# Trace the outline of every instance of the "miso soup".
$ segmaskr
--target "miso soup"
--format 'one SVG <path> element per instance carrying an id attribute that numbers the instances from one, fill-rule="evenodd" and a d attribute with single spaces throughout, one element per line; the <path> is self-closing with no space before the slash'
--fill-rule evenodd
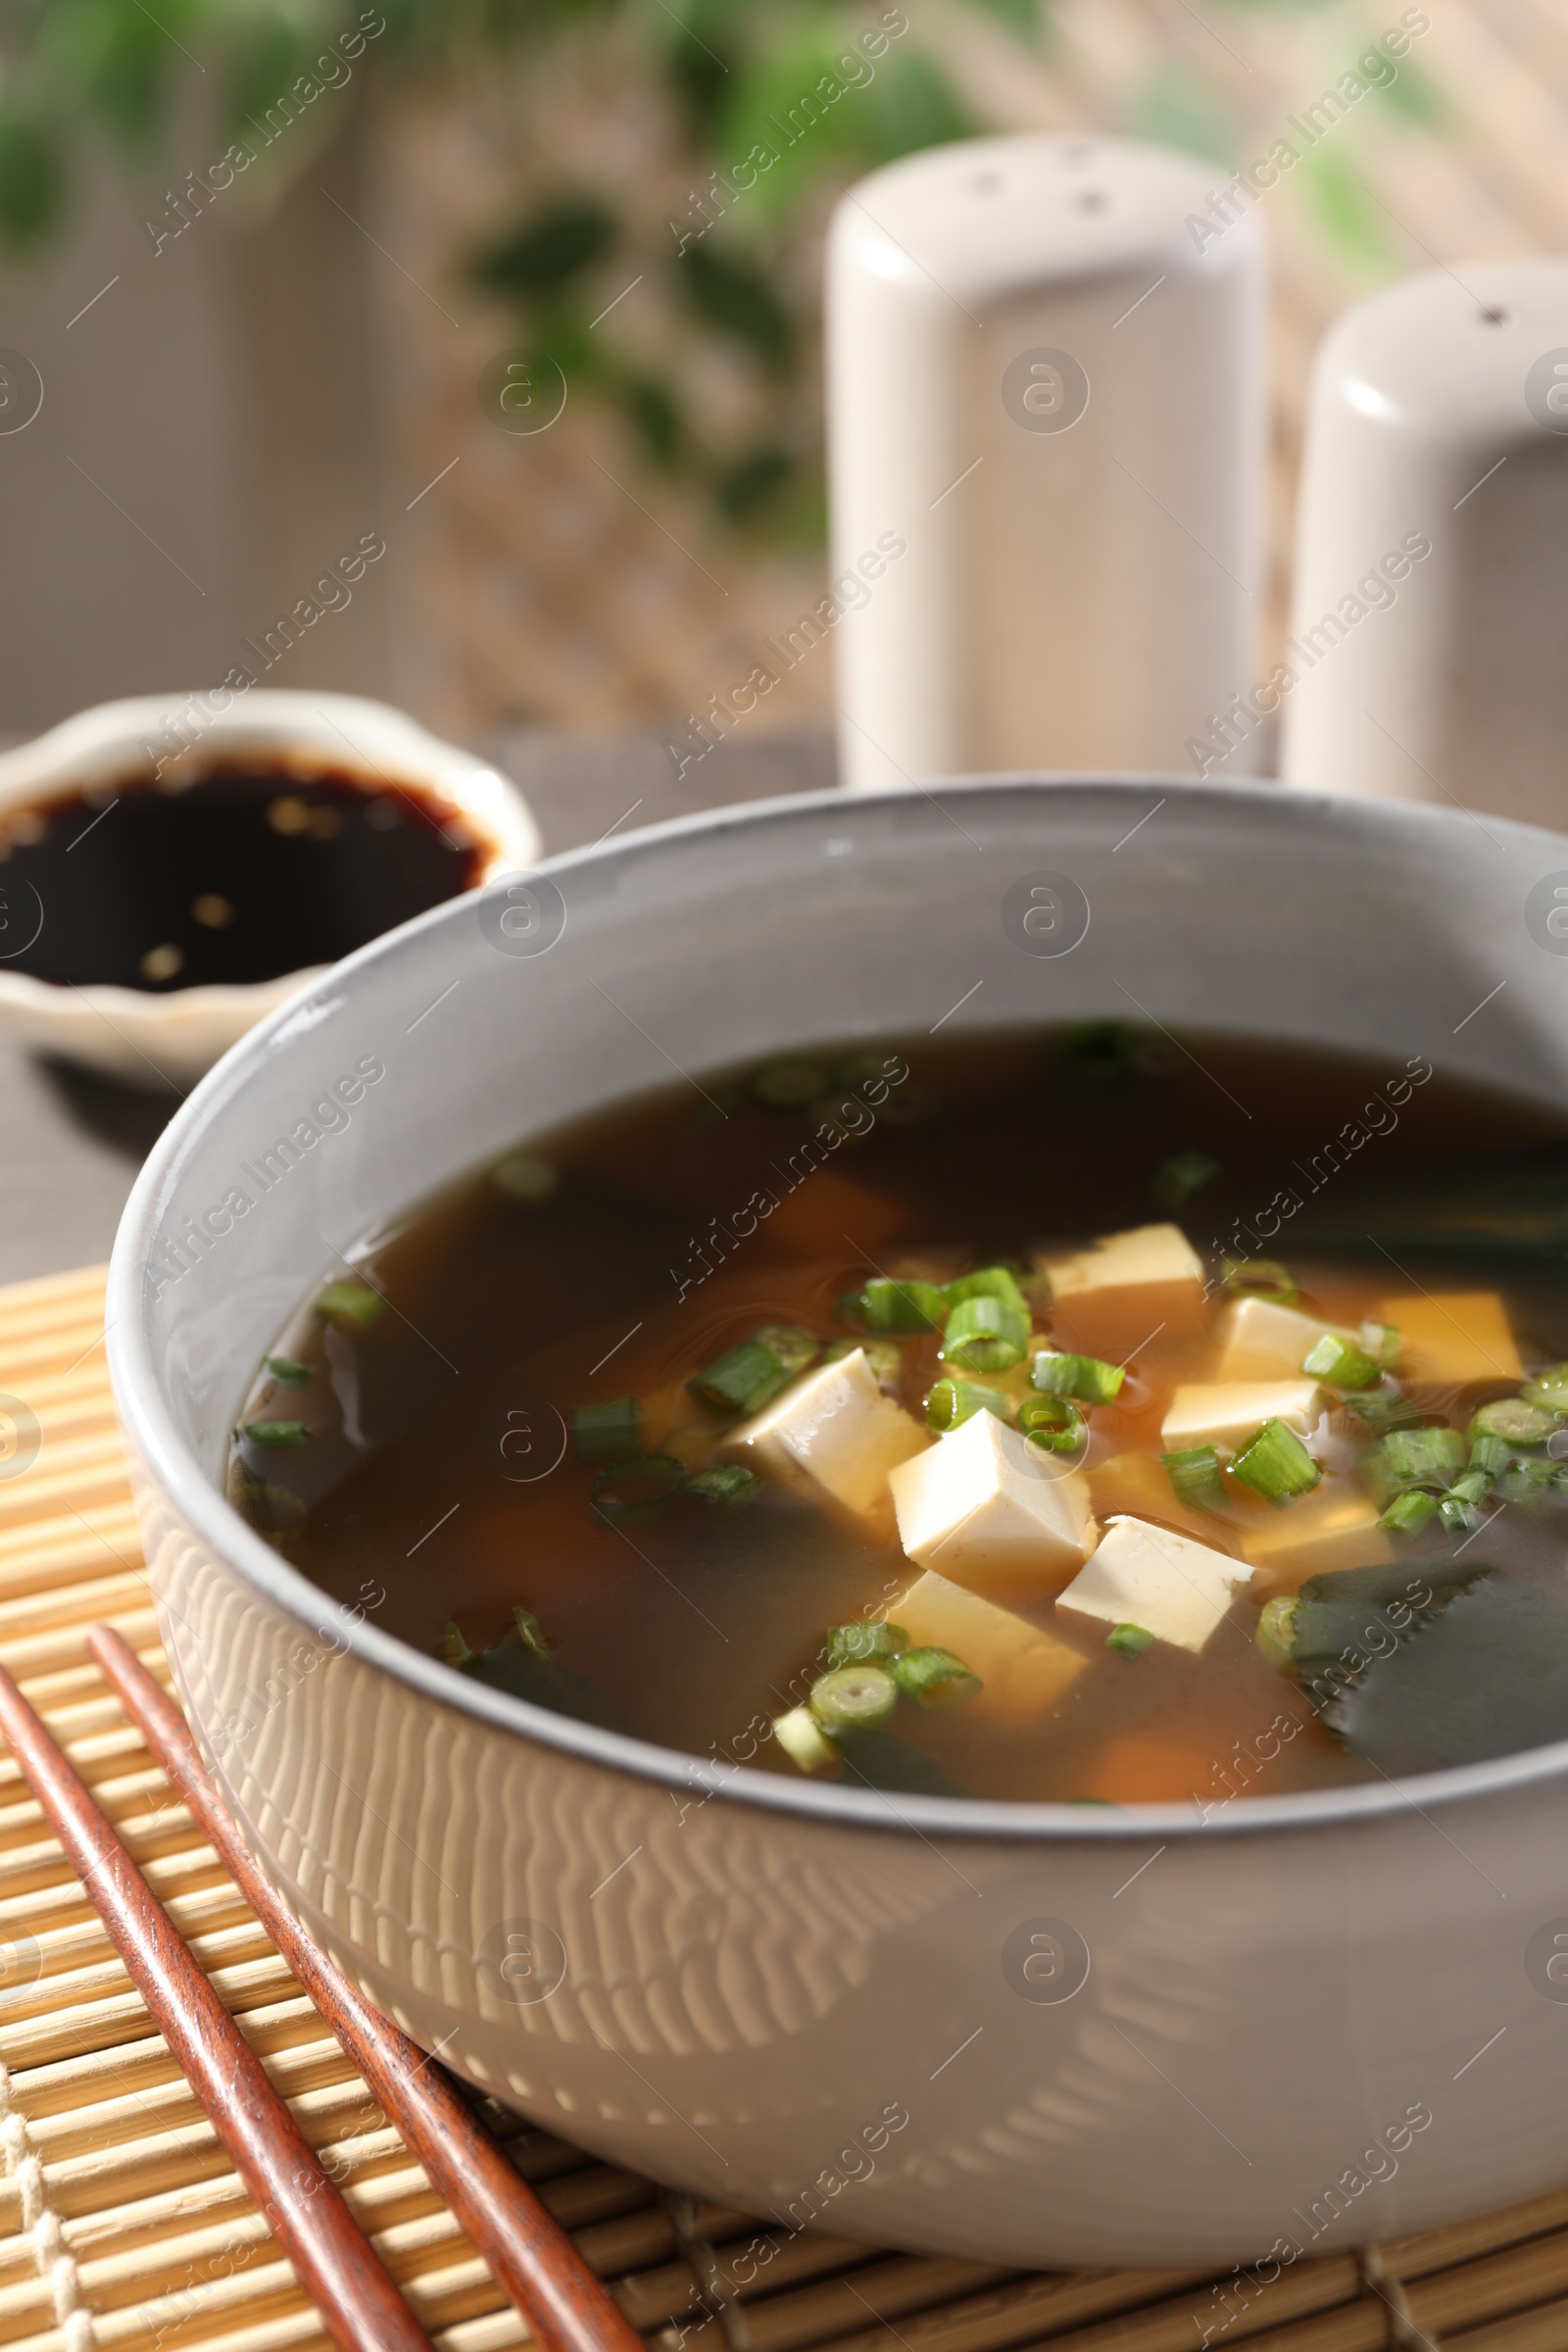
<path id="1" fill-rule="evenodd" d="M 819 1047 L 650 1096 L 513 1149 L 374 1236 L 315 1287 L 260 1370 L 232 1437 L 231 1501 L 308 1578 L 465 1678 L 706 1760 L 884 1791 L 1104 1804 L 1176 1799 L 1200 1808 L 1466 1763 L 1568 1737 L 1568 1124 L 1526 1102 L 1446 1079 L 1421 1057 L 1389 1061 L 1103 1024 L 1068 1031 Z"/>

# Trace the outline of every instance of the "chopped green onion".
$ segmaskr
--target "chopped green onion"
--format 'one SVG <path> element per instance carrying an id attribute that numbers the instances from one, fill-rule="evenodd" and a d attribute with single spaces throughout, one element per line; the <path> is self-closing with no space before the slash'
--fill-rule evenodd
<path id="1" fill-rule="evenodd" d="M 803 1772 L 811 1775 L 839 1768 L 842 1760 L 838 1751 L 824 1735 L 808 1707 L 801 1705 L 772 1721 L 772 1732 L 781 1748 Z"/>
<path id="2" fill-rule="evenodd" d="M 792 1374 L 770 1349 L 755 1341 L 747 1341 L 732 1348 L 687 1384 L 689 1393 L 719 1411 L 746 1416 L 754 1415 L 787 1385 Z"/>
<path id="3" fill-rule="evenodd" d="M 864 1292 L 858 1290 L 842 1294 L 834 1303 L 833 1312 L 834 1319 L 857 1333 L 862 1333 L 867 1329 Z"/>
<path id="4" fill-rule="evenodd" d="M 441 1647 L 443 1659 L 449 1666 L 461 1669 L 473 1654 L 468 1643 L 455 1620 L 448 1620 L 444 1630 Z"/>
<path id="5" fill-rule="evenodd" d="M 1224 1506 L 1227 1497 L 1216 1449 L 1206 1446 L 1162 1454 L 1161 1458 L 1169 1483 L 1178 1501 L 1192 1507 L 1212 1510 Z"/>
<path id="6" fill-rule="evenodd" d="M 897 1704 L 898 1689 L 890 1673 L 874 1663 L 857 1663 L 829 1671 L 812 1683 L 808 1701 L 811 1714 L 829 1733 L 875 1728 L 887 1720 Z"/>
<path id="7" fill-rule="evenodd" d="M 751 1090 L 758 1101 L 772 1108 L 789 1109 L 804 1107 L 826 1089 L 829 1083 L 827 1071 L 818 1063 L 803 1058 L 782 1058 L 755 1070 L 749 1081 Z"/>
<path id="8" fill-rule="evenodd" d="M 572 1439 L 577 1459 L 587 1464 L 623 1461 L 641 1452 L 643 1442 L 643 1416 L 640 1398 L 630 1396 L 575 1407 L 571 1414 Z"/>
<path id="9" fill-rule="evenodd" d="M 953 1308 L 946 1321 L 942 1349 L 943 1357 L 968 1371 L 1002 1371 L 1023 1360 L 1029 1334 L 1029 1313 L 1007 1300 L 987 1295 L 968 1297 Z"/>
<path id="10" fill-rule="evenodd" d="M 256 1445 L 270 1448 L 301 1447 L 309 1443 L 311 1433 L 308 1425 L 298 1421 L 264 1420 L 245 1424 L 242 1435 Z"/>
<path id="11" fill-rule="evenodd" d="M 1538 1371 L 1524 1386 L 1521 1393 L 1526 1401 L 1561 1416 L 1568 1417 L 1568 1364 L 1559 1364 Z"/>
<path id="12" fill-rule="evenodd" d="M 1199 1149 L 1191 1148 L 1168 1158 L 1156 1172 L 1151 1190 L 1161 1204 L 1173 1209 L 1179 1209 L 1192 1195 L 1202 1189 L 1219 1170 L 1220 1163 Z"/>
<path id="13" fill-rule="evenodd" d="M 1300 1370 L 1334 1388 L 1346 1391 L 1362 1391 L 1374 1385 L 1381 1377 L 1380 1365 L 1358 1348 L 1343 1341 L 1331 1333 L 1324 1332 L 1301 1362 Z"/>
<path id="14" fill-rule="evenodd" d="M 926 1417 L 928 1427 L 942 1433 L 957 1428 L 980 1411 L 986 1410 L 1005 1421 L 1011 1417 L 1012 1401 L 1002 1392 L 984 1385 L 954 1378 L 944 1378 L 935 1383 L 927 1400 Z"/>
<path id="15" fill-rule="evenodd" d="M 1452 1497 L 1461 1503 L 1472 1504 L 1483 1499 L 1490 1494 L 1494 1482 L 1492 1473 L 1482 1467 L 1471 1467 L 1454 1481 L 1449 1491 Z"/>
<path id="16" fill-rule="evenodd" d="M 535 1205 L 550 1198 L 558 1188 L 561 1175 L 555 1166 L 538 1155 L 525 1152 L 514 1152 L 495 1162 L 490 1171 L 491 1182 L 506 1198 L 519 1204 Z"/>
<path id="17" fill-rule="evenodd" d="M 923 1333 L 937 1329 L 945 1311 L 946 1296 L 943 1287 L 920 1279 L 895 1280 L 879 1277 L 868 1282 L 859 1296 L 866 1326 L 874 1332 Z"/>
<path id="18" fill-rule="evenodd" d="M 1483 1405 L 1476 1413 L 1470 1425 L 1470 1436 L 1495 1436 L 1512 1445 L 1537 1445 L 1544 1443 L 1561 1426 L 1557 1413 L 1526 1400 L 1522 1396 L 1498 1399 Z"/>
<path id="19" fill-rule="evenodd" d="M 995 1298 L 1011 1307 L 1026 1318 L 1029 1314 L 1029 1303 L 1012 1269 L 1004 1265 L 994 1264 L 977 1272 L 957 1277 L 946 1286 L 946 1300 L 950 1308 L 965 1300 L 980 1298 Z"/>
<path id="20" fill-rule="evenodd" d="M 792 1377 L 811 1363 L 818 1353 L 819 1344 L 814 1335 L 803 1326 L 794 1324 L 769 1324 L 752 1334 L 753 1344 L 766 1348 L 786 1369 Z"/>
<path id="21" fill-rule="evenodd" d="M 863 1351 L 870 1371 L 884 1391 L 897 1396 L 902 1386 L 903 1356 L 897 1342 L 888 1339 L 867 1337 L 860 1339 L 850 1339 L 833 1342 L 824 1350 L 823 1363 L 838 1361 L 858 1351 Z"/>
<path id="22" fill-rule="evenodd" d="M 743 1507 L 755 1500 L 761 1491 L 763 1482 L 755 1471 L 741 1464 L 717 1464 L 699 1472 L 688 1482 L 687 1493 L 728 1508 Z"/>
<path id="23" fill-rule="evenodd" d="M 1323 1474 L 1298 1436 L 1283 1419 L 1275 1418 L 1265 1422 L 1232 1463 L 1233 1475 L 1278 1507 L 1317 1486 Z"/>
<path id="24" fill-rule="evenodd" d="M 1496 1435 L 1484 1433 L 1473 1436 L 1469 1452 L 1469 1463 L 1472 1472 L 1484 1472 L 1494 1478 L 1500 1476 L 1509 1468 L 1513 1457 L 1511 1449 L 1505 1440 Z"/>
<path id="25" fill-rule="evenodd" d="M 966 1703 L 982 1690 L 981 1682 L 958 1656 L 943 1648 L 927 1646 L 906 1649 L 891 1664 L 891 1676 L 901 1691 L 928 1710 L 942 1711 Z"/>
<path id="26" fill-rule="evenodd" d="M 1418 1426 L 1422 1419 L 1422 1412 L 1395 1384 L 1390 1383 L 1381 1388 L 1348 1395 L 1345 1401 L 1349 1410 L 1368 1428 L 1380 1435 L 1396 1430 Z"/>
<path id="27" fill-rule="evenodd" d="M 909 1648 L 908 1637 L 903 1628 L 881 1620 L 858 1620 L 829 1629 L 826 1638 L 826 1653 L 830 1670 L 854 1664 L 886 1663 Z"/>
<path id="28" fill-rule="evenodd" d="M 306 1385 L 311 1377 L 311 1367 L 306 1363 L 280 1355 L 270 1355 L 264 1358 L 265 1367 L 280 1384 L 297 1387 Z"/>
<path id="29" fill-rule="evenodd" d="M 326 1286 L 316 1302 L 316 1313 L 339 1330 L 363 1332 L 369 1329 L 385 1311 L 387 1300 L 382 1295 L 366 1284 L 350 1281 L 339 1281 Z"/>
<path id="30" fill-rule="evenodd" d="M 591 1486 L 591 1505 L 596 1515 L 609 1524 L 618 1525 L 650 1518 L 662 1509 L 685 1483 L 686 1471 L 682 1463 L 667 1455 L 639 1456 L 596 1471 Z"/>
<path id="31" fill-rule="evenodd" d="M 1106 1639 L 1104 1646 L 1131 1663 L 1155 1643 L 1156 1637 L 1152 1633 L 1132 1623 L 1116 1625 Z"/>
<path id="32" fill-rule="evenodd" d="M 514 1605 L 513 1612 L 517 1637 L 524 1647 L 543 1657 L 551 1655 L 551 1646 L 536 1616 L 521 1605 Z"/>
<path id="33" fill-rule="evenodd" d="M 1379 1528 L 1389 1533 L 1403 1536 L 1413 1536 L 1426 1527 L 1439 1510 L 1438 1498 L 1424 1489 L 1409 1489 L 1397 1494 L 1383 1513 L 1377 1523 Z"/>
<path id="34" fill-rule="evenodd" d="M 1097 1404 L 1113 1402 L 1125 1381 L 1125 1369 L 1092 1357 L 1043 1350 L 1035 1353 L 1029 1375 L 1032 1387 L 1043 1394 Z"/>
<path id="35" fill-rule="evenodd" d="M 1447 1487 L 1466 1463 L 1467 1449 L 1461 1434 L 1446 1427 L 1424 1427 L 1389 1433 L 1364 1458 L 1360 1467 L 1376 1498 L 1384 1504 L 1400 1490 L 1417 1487 Z"/>
<path id="36" fill-rule="evenodd" d="M 1472 1532 L 1481 1524 L 1480 1514 L 1471 1502 L 1450 1493 L 1439 1503 L 1439 1516 L 1445 1532 L 1451 1536 Z"/>
<path id="37" fill-rule="evenodd" d="M 1296 1620 L 1299 1602 L 1297 1595 L 1284 1595 L 1267 1601 L 1260 1612 L 1255 1640 L 1261 1654 L 1271 1666 L 1283 1670 L 1293 1663 Z"/>
<path id="38" fill-rule="evenodd" d="M 1401 1344 L 1401 1334 L 1398 1327 L 1374 1321 L 1365 1321 L 1360 1328 L 1360 1337 L 1363 1349 L 1385 1369 L 1390 1369 L 1396 1362 Z"/>
<path id="39" fill-rule="evenodd" d="M 1258 1259 L 1225 1259 L 1222 1264 L 1222 1280 L 1226 1289 L 1240 1297 L 1265 1298 L 1280 1305 L 1294 1306 L 1299 1298 L 1299 1289 L 1287 1268 L 1278 1261 Z"/>
<path id="40" fill-rule="evenodd" d="M 1083 1417 L 1074 1404 L 1066 1398 L 1037 1396 L 1025 1399 L 1018 1405 L 1015 1418 L 1018 1426 L 1030 1443 L 1042 1451 L 1060 1453 L 1074 1453 L 1086 1440 L 1087 1432 Z"/>

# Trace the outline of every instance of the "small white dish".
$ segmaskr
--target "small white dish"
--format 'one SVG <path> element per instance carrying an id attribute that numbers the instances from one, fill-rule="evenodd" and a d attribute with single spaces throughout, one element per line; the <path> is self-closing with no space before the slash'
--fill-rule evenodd
<path id="1" fill-rule="evenodd" d="M 481 883 L 537 861 L 541 838 L 525 802 L 513 783 L 476 757 L 443 741 L 392 707 L 355 696 L 261 689 L 217 710 L 218 693 L 142 697 L 97 706 L 0 757 L 0 816 L 107 784 L 172 775 L 216 758 L 273 759 L 307 772 L 314 766 L 416 788 L 449 811 L 482 846 Z M 0 1026 L 34 1049 L 140 1085 L 189 1086 L 261 1018 L 320 973 L 318 965 L 254 983 L 207 985 L 157 993 L 114 985 L 70 986 L 7 969 L 7 933 L 0 927 Z M 12 931 L 24 931 L 9 955 L 25 952 L 24 908 L 8 909 Z"/>

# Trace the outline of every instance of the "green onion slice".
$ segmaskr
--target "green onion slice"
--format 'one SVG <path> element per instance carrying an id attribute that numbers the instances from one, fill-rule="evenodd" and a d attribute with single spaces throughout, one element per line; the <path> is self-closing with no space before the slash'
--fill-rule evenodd
<path id="1" fill-rule="evenodd" d="M 1301 1362 L 1300 1370 L 1330 1387 L 1348 1392 L 1362 1391 L 1372 1386 L 1381 1378 L 1380 1365 L 1358 1348 L 1325 1332 L 1313 1346 Z"/>
<path id="2" fill-rule="evenodd" d="M 270 1355 L 264 1358 L 265 1367 L 280 1384 L 294 1387 L 305 1386 L 311 1377 L 311 1367 L 306 1363 L 280 1355 Z"/>
<path id="3" fill-rule="evenodd" d="M 812 1716 L 828 1733 L 874 1728 L 885 1722 L 897 1704 L 898 1689 L 890 1673 L 874 1663 L 857 1663 L 828 1671 L 812 1684 L 808 1702 Z"/>
<path id="4" fill-rule="evenodd" d="M 1025 1354 L 1029 1333 L 1029 1313 L 1005 1299 L 982 1294 L 962 1299 L 947 1316 L 942 1350 L 945 1359 L 968 1371 L 1003 1371 L 1020 1362 Z"/>
<path id="5" fill-rule="evenodd" d="M 782 1751 L 805 1773 L 811 1775 L 838 1770 L 843 1759 L 806 1705 L 791 1710 L 772 1721 L 771 1731 Z"/>
<path id="6" fill-rule="evenodd" d="M 1091 1357 L 1042 1350 L 1035 1354 L 1030 1371 L 1031 1386 L 1043 1394 L 1098 1404 L 1111 1403 L 1118 1395 L 1125 1380 L 1125 1368 Z"/>
<path id="7" fill-rule="evenodd" d="M 899 1690 L 927 1710 L 944 1711 L 965 1703 L 979 1693 L 983 1684 L 957 1655 L 939 1647 L 906 1648 L 888 1669 Z"/>
<path id="8" fill-rule="evenodd" d="M 903 1356 L 897 1341 L 868 1337 L 861 1339 L 850 1339 L 833 1342 L 825 1348 L 822 1361 L 826 1363 L 840 1360 L 858 1351 L 864 1351 L 869 1370 L 886 1393 L 897 1396 L 902 1386 Z"/>
<path id="9" fill-rule="evenodd" d="M 811 1363 L 817 1355 L 819 1343 L 810 1331 L 798 1324 L 779 1323 L 763 1326 L 752 1335 L 753 1344 L 766 1348 L 786 1369 L 792 1377 Z"/>
<path id="10" fill-rule="evenodd" d="M 1280 1418 L 1266 1421 L 1231 1464 L 1234 1476 L 1275 1505 L 1282 1507 L 1292 1499 L 1310 1491 L 1320 1482 L 1322 1474 L 1298 1433 Z"/>
<path id="11" fill-rule="evenodd" d="M 315 1312 L 336 1329 L 354 1332 L 367 1331 L 379 1320 L 388 1305 L 384 1296 L 364 1283 L 341 1281 L 327 1285 L 317 1299 Z"/>
<path id="12" fill-rule="evenodd" d="M 1559 1364 L 1540 1370 L 1524 1385 L 1521 1395 L 1528 1403 L 1568 1418 L 1568 1364 Z"/>
<path id="13" fill-rule="evenodd" d="M 983 1409 L 1005 1421 L 1011 1417 L 1012 1402 L 1002 1391 L 960 1379 L 945 1378 L 935 1382 L 927 1401 L 926 1414 L 927 1426 L 935 1431 L 946 1432 L 957 1428 Z"/>
<path id="14" fill-rule="evenodd" d="M 683 1464 L 668 1455 L 644 1455 L 597 1470 L 591 1483 L 591 1505 L 597 1516 L 611 1525 L 622 1525 L 651 1518 L 662 1510 L 687 1480 Z"/>
<path id="15" fill-rule="evenodd" d="M 767 1348 L 751 1339 L 730 1349 L 687 1384 L 690 1393 L 718 1411 L 745 1416 L 755 1414 L 787 1385 L 792 1374 Z"/>
<path id="16" fill-rule="evenodd" d="M 1469 1463 L 1472 1472 L 1487 1474 L 1491 1478 L 1501 1476 L 1509 1467 L 1513 1458 L 1511 1449 L 1506 1441 L 1495 1435 L 1482 1433 L 1472 1437 L 1469 1454 Z"/>
<path id="17" fill-rule="evenodd" d="M 1164 1453 L 1161 1458 L 1171 1489 L 1178 1501 L 1192 1507 L 1212 1510 L 1225 1506 L 1227 1497 L 1216 1449 L 1207 1446 Z"/>
<path id="18" fill-rule="evenodd" d="M 1426 1527 L 1439 1510 L 1439 1498 L 1423 1489 L 1409 1489 L 1397 1494 L 1376 1523 L 1383 1531 L 1401 1536 L 1412 1536 Z"/>
<path id="19" fill-rule="evenodd" d="M 267 1448 L 291 1448 L 304 1446 L 309 1443 L 311 1432 L 308 1425 L 299 1421 L 260 1420 L 244 1425 L 242 1435 L 254 1444 Z"/>
<path id="20" fill-rule="evenodd" d="M 1070 1400 L 1060 1397 L 1038 1396 L 1024 1399 L 1016 1408 L 1017 1425 L 1032 1445 L 1042 1451 L 1056 1453 L 1074 1453 L 1087 1439 L 1087 1428 L 1082 1415 Z"/>
<path id="21" fill-rule="evenodd" d="M 832 1311 L 835 1320 L 858 1333 L 865 1332 L 867 1325 L 864 1292 L 857 1290 L 843 1294 L 836 1300 Z"/>
<path id="22" fill-rule="evenodd" d="M 710 1502 L 731 1509 L 744 1507 L 754 1501 L 761 1492 L 763 1482 L 756 1472 L 742 1464 L 718 1464 L 698 1472 L 688 1483 L 687 1492 Z"/>
<path id="23" fill-rule="evenodd" d="M 947 1298 L 943 1287 L 920 1279 L 896 1280 L 879 1277 L 868 1282 L 858 1297 L 866 1327 L 872 1331 L 916 1334 L 935 1330 L 942 1320 Z"/>
<path id="24" fill-rule="evenodd" d="M 1300 1297 L 1299 1290 L 1289 1270 L 1280 1262 L 1262 1258 L 1249 1259 L 1228 1259 L 1222 1262 L 1222 1278 L 1225 1288 L 1237 1296 L 1261 1298 L 1282 1305 L 1295 1305 Z"/>
<path id="25" fill-rule="evenodd" d="M 1141 1656 L 1154 1643 L 1156 1636 L 1132 1622 L 1116 1625 L 1106 1639 L 1104 1646 L 1130 1662 Z"/>
<path id="26" fill-rule="evenodd" d="M 826 1638 L 826 1652 L 830 1670 L 855 1664 L 872 1663 L 883 1664 L 896 1658 L 909 1647 L 908 1636 L 901 1627 L 884 1621 L 862 1620 L 829 1628 Z"/>
<path id="27" fill-rule="evenodd" d="M 1557 1413 L 1519 1396 L 1495 1399 L 1480 1407 L 1469 1426 L 1472 1438 L 1483 1435 L 1500 1438 L 1510 1445 L 1541 1445 L 1553 1435 L 1561 1424 Z"/>
<path id="28" fill-rule="evenodd" d="M 956 1278 L 946 1286 L 946 1299 L 950 1308 L 967 1299 L 983 1297 L 1000 1299 L 1027 1318 L 1029 1313 L 1029 1303 L 1013 1270 L 1006 1265 L 995 1264 L 976 1272 Z"/>
<path id="29" fill-rule="evenodd" d="M 1300 1604 L 1298 1595 L 1286 1595 L 1269 1600 L 1261 1609 L 1255 1638 L 1258 1649 L 1269 1665 L 1281 1670 L 1289 1668 L 1293 1662 L 1297 1613 Z"/>
<path id="30" fill-rule="evenodd" d="M 643 1441 L 643 1416 L 640 1398 L 631 1396 L 574 1407 L 570 1417 L 573 1445 L 577 1459 L 587 1464 L 623 1461 L 641 1452 Z"/>

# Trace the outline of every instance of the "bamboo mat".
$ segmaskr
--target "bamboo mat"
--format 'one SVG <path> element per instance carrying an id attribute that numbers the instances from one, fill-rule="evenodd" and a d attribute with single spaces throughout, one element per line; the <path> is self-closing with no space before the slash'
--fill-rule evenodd
<path id="1" fill-rule="evenodd" d="M 1055 2352 L 1181 2352 L 1245 2340 L 1257 2352 L 1568 2352 L 1568 2190 L 1479 2221 L 1354 2254 L 1297 2262 L 1272 2283 L 1170 2272 L 1038 2274 L 881 2252 L 813 2232 L 793 2233 L 665 2193 L 488 2104 L 482 2112 L 658 2352 L 991 2352 L 1042 2343 Z M 496 2352 L 527 2341 L 526 2330 L 295 1983 L 84 1653 L 84 1628 L 108 1619 L 167 1681 L 111 1406 L 102 1344 L 103 1273 L 92 1269 L 0 1292 L 0 1659 L 21 1681 L 127 1841 L 314 2144 L 329 2151 L 347 2198 L 444 2352 Z M 222 2153 L 4 1750 L 0 1756 L 0 2343 L 29 2352 L 329 2352 L 328 2339 Z"/>

